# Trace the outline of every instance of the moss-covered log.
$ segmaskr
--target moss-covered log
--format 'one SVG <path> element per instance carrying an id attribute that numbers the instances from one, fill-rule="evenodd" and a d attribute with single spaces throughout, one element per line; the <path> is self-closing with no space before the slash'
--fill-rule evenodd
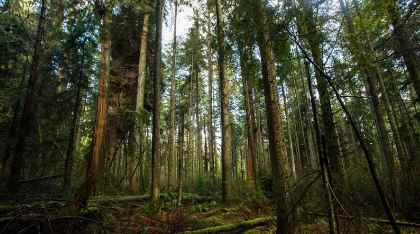
<path id="1" fill-rule="evenodd" d="M 253 228 L 258 226 L 262 226 L 270 224 L 274 222 L 276 218 L 272 217 L 262 217 L 250 220 L 249 220 L 234 224 L 230 224 L 213 227 L 206 228 L 197 230 L 189 231 L 184 232 L 184 234 L 203 234 L 218 233 L 222 233 L 236 231 L 242 231 Z"/>

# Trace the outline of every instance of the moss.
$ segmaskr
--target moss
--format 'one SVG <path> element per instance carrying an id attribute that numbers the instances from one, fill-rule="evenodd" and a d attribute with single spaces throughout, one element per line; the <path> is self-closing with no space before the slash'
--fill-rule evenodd
<path id="1" fill-rule="evenodd" d="M 8 211 L 16 209 L 18 207 L 14 204 L 0 204 L 0 212 L 4 211 Z"/>
<path id="2" fill-rule="evenodd" d="M 211 216 L 211 217 L 204 219 L 200 220 L 196 223 L 195 228 L 202 228 L 214 226 L 223 225 L 224 223 L 224 221 L 222 217 L 220 216 Z"/>
<path id="3" fill-rule="evenodd" d="M 90 217 L 94 216 L 92 217 L 98 217 L 100 216 L 100 212 L 97 206 L 89 206 L 80 210 L 82 211 L 80 212 L 82 216 Z"/>

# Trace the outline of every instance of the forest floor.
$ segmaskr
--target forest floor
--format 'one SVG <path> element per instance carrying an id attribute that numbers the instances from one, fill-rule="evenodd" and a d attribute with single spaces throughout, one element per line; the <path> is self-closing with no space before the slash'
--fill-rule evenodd
<path id="1" fill-rule="evenodd" d="M 88 207 L 82 210 L 80 215 L 69 215 L 64 212 L 66 205 L 66 201 L 37 201 L 14 203 L 0 203 L 0 234 L 11 233 L 115 233 L 121 234 L 142 233 L 274 233 L 275 229 L 272 205 L 268 200 L 263 201 L 245 202 L 236 201 L 227 206 L 214 199 L 191 194 L 185 194 L 181 208 L 176 205 L 176 196 L 172 194 L 164 194 L 162 202 L 158 208 L 153 206 L 147 195 L 141 196 L 108 196 L 96 197 L 90 201 Z"/>
<path id="2" fill-rule="evenodd" d="M 233 202 L 229 205 L 225 205 L 213 199 L 190 194 L 185 195 L 182 207 L 176 206 L 176 200 L 173 194 L 164 194 L 160 208 L 154 207 L 147 196 L 124 196 L 96 197 L 89 202 L 89 206 L 81 211 L 81 215 L 71 215 L 63 213 L 66 206 L 65 201 L 42 201 L 16 204 L 6 203 L 0 204 L 0 234 L 17 233 L 27 234 L 32 233 L 79 233 L 83 234 L 100 233 L 132 234 L 137 233 L 251 233 L 275 233 L 275 222 L 272 202 L 268 200 L 260 201 L 239 201 Z M 299 220 L 298 233 L 328 233 L 328 224 L 325 218 Z M 386 225 L 370 224 L 364 226 L 360 226 L 345 233 L 390 233 Z M 418 229 L 407 229 L 402 233 L 420 233 Z"/>

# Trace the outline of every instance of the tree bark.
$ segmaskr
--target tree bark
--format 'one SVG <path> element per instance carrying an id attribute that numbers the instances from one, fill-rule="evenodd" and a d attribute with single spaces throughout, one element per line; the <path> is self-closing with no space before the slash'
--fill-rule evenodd
<path id="1" fill-rule="evenodd" d="M 104 10 L 101 15 L 102 20 L 101 49 L 100 71 L 98 100 L 97 101 L 96 120 L 92 146 L 92 151 L 88 162 L 87 173 L 85 181 L 76 195 L 73 207 L 79 209 L 86 206 L 90 195 L 96 192 L 97 186 L 97 182 L 102 176 L 100 172 L 100 166 L 103 159 L 102 150 L 106 128 L 108 105 L 107 95 L 108 91 L 108 85 L 110 65 L 110 57 L 111 41 L 110 28 L 112 16 L 111 6 L 105 6 Z"/>
<path id="2" fill-rule="evenodd" d="M 287 162 L 287 158 L 283 151 L 283 139 L 282 112 L 279 104 L 278 89 L 276 78 L 276 70 L 273 55 L 273 46 L 270 34 L 270 25 L 266 11 L 261 0 L 255 1 L 253 0 L 251 4 L 256 14 L 255 17 L 258 33 L 258 37 L 257 38 L 260 51 L 262 66 L 263 85 L 265 100 L 267 119 L 267 124 L 269 143 L 269 151 L 270 155 L 273 181 L 273 196 L 276 201 L 277 229 L 277 233 L 281 233 L 285 234 L 290 232 L 294 229 L 289 221 L 288 213 L 287 190 L 287 170 L 286 166 L 283 162 Z"/>
<path id="3" fill-rule="evenodd" d="M 146 59 L 149 30 L 150 14 L 147 9 L 143 17 L 143 22 L 142 31 L 140 34 L 139 60 L 138 69 L 137 92 L 136 103 L 136 117 L 134 130 L 135 132 L 135 137 L 136 145 L 138 148 L 138 156 L 140 161 L 139 170 L 140 183 L 139 190 L 143 183 L 143 168 L 145 160 L 146 145 L 144 143 L 144 124 L 146 117 L 146 113 L 144 107 L 145 91 L 146 69 Z M 133 192 L 137 192 L 136 188 L 134 188 Z"/>
<path id="4" fill-rule="evenodd" d="M 241 72 L 244 96 L 246 117 L 247 139 L 248 152 L 247 155 L 247 180 L 248 184 L 251 188 L 255 189 L 257 185 L 256 180 L 256 175 L 255 167 L 256 163 L 257 145 L 255 133 L 256 129 L 255 122 L 255 116 L 252 91 L 252 74 L 250 70 L 252 65 L 251 63 L 252 49 L 248 40 L 244 44 L 240 46 L 240 56 Z"/>
<path id="5" fill-rule="evenodd" d="M 161 99 L 160 95 L 161 75 L 161 54 L 162 32 L 162 9 L 164 5 L 164 0 L 156 0 L 156 31 L 155 46 L 154 71 L 154 78 L 153 87 L 154 91 L 153 106 L 153 124 L 152 147 L 152 179 L 151 196 L 153 202 L 159 202 L 160 198 L 160 159 L 161 155 L 160 140 L 160 113 Z"/>
<path id="6" fill-rule="evenodd" d="M 215 0 L 216 7 L 217 29 L 218 53 L 218 61 L 220 89 L 221 120 L 222 134 L 222 197 L 224 202 L 228 202 L 230 198 L 231 194 L 232 186 L 232 148 L 231 144 L 232 139 L 231 134 L 231 122 L 230 103 L 229 99 L 230 91 L 230 83 L 229 79 L 225 77 L 225 48 L 223 18 L 220 0 Z"/>
<path id="7" fill-rule="evenodd" d="M 208 49 L 207 53 L 208 67 L 208 100 L 209 104 L 208 115 L 208 137 L 209 141 L 208 142 L 210 167 L 210 171 L 212 183 L 215 183 L 215 149 L 214 144 L 215 146 L 214 138 L 215 140 L 215 134 L 213 124 L 213 78 L 214 74 L 213 65 L 213 54 L 211 40 L 212 40 L 211 31 L 211 24 L 210 22 L 211 18 L 210 7 L 208 10 L 208 26 L 207 45 Z"/>

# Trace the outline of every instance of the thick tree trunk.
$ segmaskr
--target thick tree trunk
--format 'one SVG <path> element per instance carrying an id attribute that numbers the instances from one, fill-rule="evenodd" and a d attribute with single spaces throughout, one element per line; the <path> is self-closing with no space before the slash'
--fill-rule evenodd
<path id="1" fill-rule="evenodd" d="M 39 67 L 42 50 L 42 40 L 44 32 L 45 18 L 45 14 L 47 6 L 46 0 L 42 0 L 36 35 L 35 37 L 30 74 L 26 90 L 26 95 L 23 104 L 23 109 L 18 131 L 17 132 L 17 142 L 15 148 L 15 155 L 11 158 L 10 169 L 10 174 L 7 183 L 7 189 L 14 194 L 18 189 L 18 181 L 22 170 L 27 138 L 30 135 L 32 126 L 32 118 L 36 112 L 34 103 L 36 86 L 39 78 Z"/>
<path id="2" fill-rule="evenodd" d="M 210 22 L 211 18 L 210 9 L 208 9 L 209 13 L 208 22 L 208 26 L 207 45 L 208 49 L 207 53 L 208 67 L 208 101 L 209 105 L 208 110 L 208 147 L 210 167 L 210 171 L 212 183 L 215 183 L 215 151 L 214 147 L 215 143 L 214 138 L 215 140 L 215 134 L 213 124 L 213 77 L 214 73 L 213 66 L 213 54 L 211 42 L 212 38 L 211 33 L 210 35 L 211 29 L 211 24 Z"/>
<path id="3" fill-rule="evenodd" d="M 145 11 L 143 18 L 143 23 L 142 30 L 140 34 L 139 60 L 138 69 L 137 91 L 136 104 L 136 115 L 134 131 L 135 131 L 134 137 L 135 135 L 136 148 L 138 149 L 139 171 L 139 183 L 138 190 L 143 184 L 143 171 L 145 159 L 146 146 L 144 143 L 145 136 L 144 135 L 144 123 L 146 119 L 146 113 L 144 109 L 145 90 L 146 70 L 146 62 L 147 48 L 149 31 L 150 13 Z M 137 188 L 132 188 L 133 192 L 137 192 Z"/>
<path id="4" fill-rule="evenodd" d="M 255 133 L 256 128 L 255 123 L 255 116 L 253 100 L 252 89 L 252 73 L 250 70 L 252 65 L 251 63 L 252 49 L 247 40 L 244 45 L 240 46 L 240 53 L 241 73 L 243 86 L 243 90 L 245 102 L 246 120 L 248 153 L 247 154 L 247 182 L 251 188 L 256 188 L 256 175 L 255 167 L 256 163 L 257 145 Z"/>
<path id="5" fill-rule="evenodd" d="M 258 28 L 258 43 L 260 50 L 262 65 L 263 86 L 264 90 L 267 119 L 267 125 L 269 141 L 269 151 L 270 155 L 273 181 L 273 196 L 276 200 L 277 229 L 277 233 L 285 234 L 293 231 L 288 215 L 287 188 L 287 169 L 284 163 L 287 161 L 287 157 L 283 152 L 283 139 L 282 112 L 279 104 L 278 89 L 276 78 L 276 70 L 273 55 L 273 47 L 270 34 L 270 30 L 266 10 L 265 10 L 261 0 L 257 0 L 251 5 L 256 13 L 255 17 Z"/>
<path id="6" fill-rule="evenodd" d="M 287 203 L 286 194 L 287 188 L 286 184 L 287 170 L 282 162 L 286 162 L 287 160 L 282 150 L 283 146 L 282 135 L 281 110 L 278 102 L 277 89 L 277 84 L 275 78 L 275 70 L 272 53 L 271 42 L 265 38 L 265 42 L 260 42 L 261 53 L 263 69 L 264 89 L 266 103 L 269 144 L 269 150 L 272 167 L 274 197 L 276 197 L 278 230 L 281 230 L 280 233 L 288 233 L 288 219 L 286 215 L 287 211 Z"/>
<path id="7" fill-rule="evenodd" d="M 84 183 L 76 195 L 74 203 L 74 208 L 79 209 L 86 206 L 90 195 L 96 192 L 97 182 L 102 177 L 100 174 L 100 166 L 103 159 L 102 151 L 106 127 L 108 106 L 107 94 L 108 92 L 108 85 L 110 65 L 110 53 L 111 45 L 110 28 L 112 17 L 111 7 L 106 6 L 102 15 L 101 54 L 100 68 L 99 89 L 97 104 L 95 129 L 93 137 L 92 150 L 88 163 L 86 179 Z"/>
<path id="8" fill-rule="evenodd" d="M 220 89 L 221 120 L 222 136 L 222 193 L 223 201 L 227 203 L 230 198 L 232 188 L 232 147 L 231 126 L 231 122 L 230 103 L 229 99 L 230 93 L 230 83 L 229 79 L 225 77 L 225 53 L 224 30 L 223 18 L 221 9 L 221 5 L 220 0 L 216 0 L 215 3 L 216 3 L 217 29 L 218 53 L 218 61 Z"/>
<path id="9" fill-rule="evenodd" d="M 152 182 L 151 193 L 152 201 L 159 202 L 160 196 L 160 159 L 161 155 L 160 140 L 160 112 L 161 100 L 160 96 L 161 74 L 161 60 L 162 26 L 162 9 L 164 5 L 164 0 L 156 0 L 156 31 L 155 46 L 154 71 L 154 78 L 153 87 L 154 91 L 153 106 L 153 124 L 152 147 Z"/>

